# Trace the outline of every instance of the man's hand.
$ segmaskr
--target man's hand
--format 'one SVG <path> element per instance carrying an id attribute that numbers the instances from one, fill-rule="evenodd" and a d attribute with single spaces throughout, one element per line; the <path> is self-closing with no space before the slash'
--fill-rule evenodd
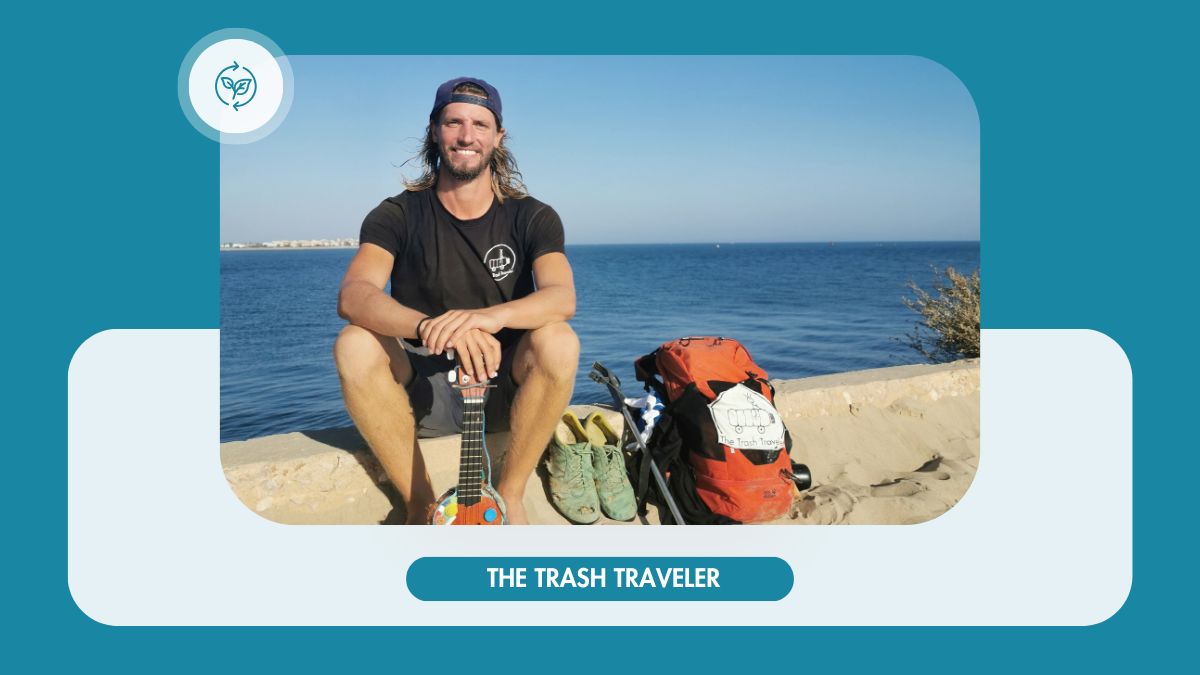
<path id="1" fill-rule="evenodd" d="M 475 383 L 485 381 L 496 375 L 500 365 L 501 355 L 501 348 L 499 343 L 492 335 L 476 330 L 466 331 L 455 347 L 457 360 L 470 380 L 462 382 L 459 384 Z"/>
<path id="2" fill-rule="evenodd" d="M 492 335 L 504 328 L 503 322 L 492 312 L 485 310 L 453 310 L 424 322 L 421 328 L 421 337 L 423 345 L 427 347 L 431 354 L 440 354 L 448 348 L 461 349 L 460 344 L 467 333 L 473 330 Z M 498 367 L 498 358 L 495 364 Z"/>

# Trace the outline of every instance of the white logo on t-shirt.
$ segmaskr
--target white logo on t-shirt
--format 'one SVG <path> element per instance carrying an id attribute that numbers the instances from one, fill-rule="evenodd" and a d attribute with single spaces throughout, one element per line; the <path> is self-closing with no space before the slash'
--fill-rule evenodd
<path id="1" fill-rule="evenodd" d="M 509 275 L 514 270 L 515 264 L 515 254 L 509 246 L 502 244 L 491 247 L 485 255 L 484 261 L 492 275 L 493 279 L 498 281 L 503 279 Z"/>

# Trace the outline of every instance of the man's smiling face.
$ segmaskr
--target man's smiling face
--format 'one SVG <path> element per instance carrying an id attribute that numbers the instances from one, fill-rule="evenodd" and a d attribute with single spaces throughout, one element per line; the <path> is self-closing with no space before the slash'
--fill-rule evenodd
<path id="1" fill-rule="evenodd" d="M 479 176 L 489 165 L 493 153 L 503 134 L 503 129 L 497 129 L 496 121 L 492 112 L 483 106 L 462 102 L 454 102 L 445 106 L 440 114 L 441 120 L 438 126 L 438 143 L 442 164 L 456 180 L 468 182 Z"/>

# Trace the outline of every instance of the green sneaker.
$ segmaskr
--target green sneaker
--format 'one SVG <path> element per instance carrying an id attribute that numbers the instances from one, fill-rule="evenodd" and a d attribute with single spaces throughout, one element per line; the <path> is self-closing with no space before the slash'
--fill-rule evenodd
<path id="1" fill-rule="evenodd" d="M 611 519 L 625 521 L 633 519 L 637 511 L 635 495 L 627 476 L 624 457 L 620 447 L 620 438 L 601 412 L 595 412 L 587 418 L 586 430 L 593 449 L 592 463 L 598 497 L 603 512 Z"/>
<path id="2" fill-rule="evenodd" d="M 583 524 L 593 523 L 600 518 L 600 506 L 593 475 L 592 447 L 588 441 L 588 435 L 577 416 L 572 411 L 566 410 L 547 449 L 550 487 L 553 505 L 571 521 Z"/>

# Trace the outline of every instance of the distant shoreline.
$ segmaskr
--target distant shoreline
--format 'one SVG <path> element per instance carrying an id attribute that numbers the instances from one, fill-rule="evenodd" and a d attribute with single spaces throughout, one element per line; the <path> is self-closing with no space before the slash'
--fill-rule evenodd
<path id="1" fill-rule="evenodd" d="M 321 246 L 299 247 L 286 247 L 244 246 L 235 248 L 231 247 L 222 247 L 218 250 L 222 252 L 237 251 L 280 251 L 313 250 L 335 250 L 356 249 L 360 247 L 356 246 Z"/>

